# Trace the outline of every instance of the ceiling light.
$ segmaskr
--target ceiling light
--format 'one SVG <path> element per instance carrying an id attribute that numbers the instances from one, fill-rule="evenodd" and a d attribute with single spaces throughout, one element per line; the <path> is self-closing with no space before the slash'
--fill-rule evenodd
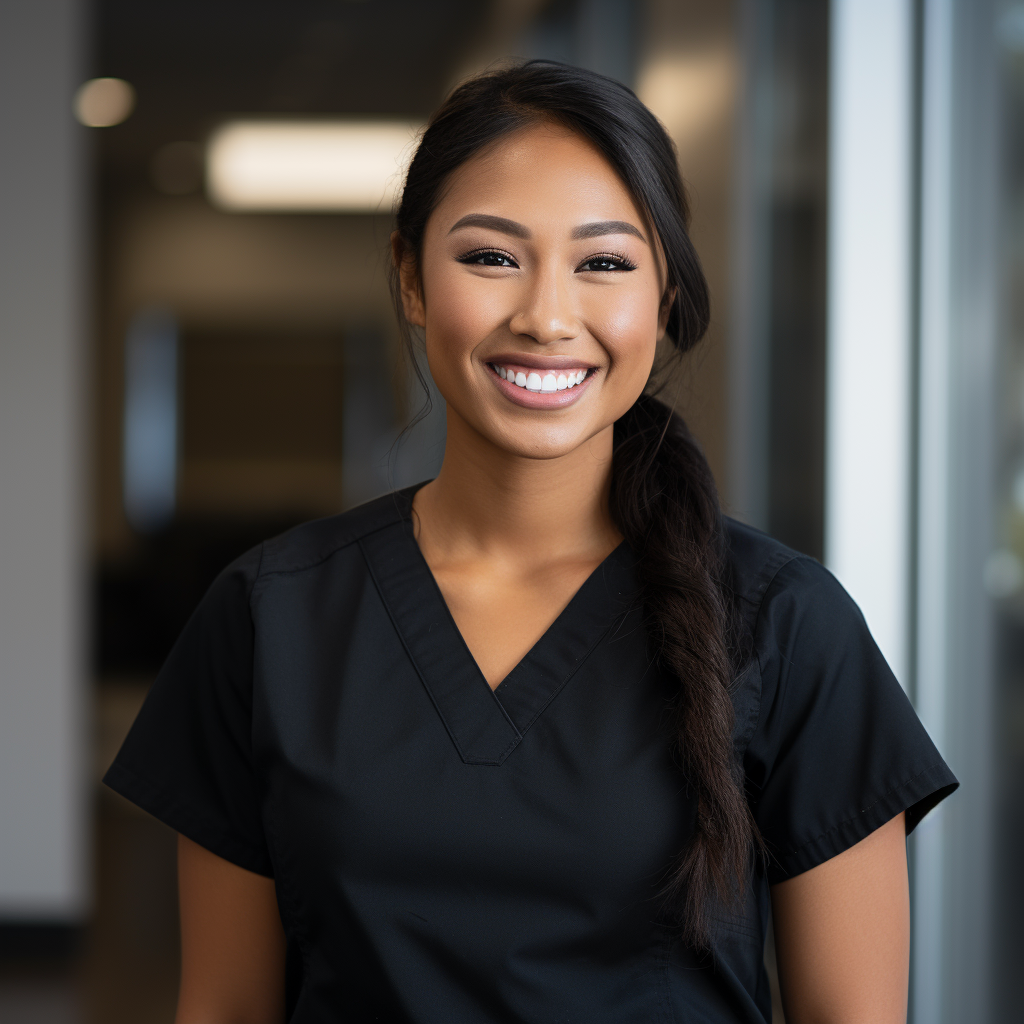
<path id="1" fill-rule="evenodd" d="M 74 98 L 73 107 L 76 118 L 84 125 L 91 127 L 110 127 L 123 122 L 131 113 L 135 104 L 135 95 L 133 87 L 128 82 L 121 79 L 108 77 L 89 80 L 79 88 Z"/>
<path id="2" fill-rule="evenodd" d="M 389 210 L 399 188 L 420 126 L 409 122 L 323 121 L 307 122 L 241 121 L 226 124 L 214 133 L 207 148 L 207 190 L 212 201 L 221 208 L 233 211 L 334 211 L 365 212 Z"/>

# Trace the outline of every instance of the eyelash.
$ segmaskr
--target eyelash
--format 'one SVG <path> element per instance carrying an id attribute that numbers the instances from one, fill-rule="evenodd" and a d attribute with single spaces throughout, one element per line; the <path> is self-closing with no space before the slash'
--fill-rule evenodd
<path id="1" fill-rule="evenodd" d="M 493 256 L 506 260 L 514 266 L 508 267 L 501 267 L 501 269 L 518 269 L 511 254 L 497 249 L 480 249 L 465 254 L 457 258 L 458 262 L 469 265 L 475 264 L 486 265 L 478 262 L 482 257 Z M 592 256 L 579 265 L 584 268 L 588 263 L 603 262 L 618 264 L 614 271 L 631 271 L 637 269 L 637 265 L 627 257 L 617 254 L 606 253 Z M 605 273 L 613 271 L 604 270 L 600 271 L 589 271 Z"/>

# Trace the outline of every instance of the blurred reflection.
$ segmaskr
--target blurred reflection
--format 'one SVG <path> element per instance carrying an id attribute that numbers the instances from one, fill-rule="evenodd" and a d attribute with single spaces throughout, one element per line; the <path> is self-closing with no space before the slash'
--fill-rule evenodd
<path id="1" fill-rule="evenodd" d="M 994 1003 L 998 1020 L 1023 1020 L 1017 976 L 1024 957 L 1024 933 L 1020 926 L 1020 909 L 1024 904 L 1024 889 L 1019 866 L 1019 851 L 1024 845 L 1024 4 L 1009 5 L 999 22 L 999 35 L 1003 48 L 1000 80 L 1004 139 L 1001 254 L 1003 290 L 1002 377 L 1000 418 L 999 491 L 996 497 L 998 548 L 985 565 L 985 584 L 995 603 L 997 639 L 996 692 L 997 747 L 995 773 L 999 780 L 996 801 L 995 909 L 996 989 Z"/>
<path id="2" fill-rule="evenodd" d="M 125 355 L 123 450 L 123 484 L 125 512 L 130 524 L 141 533 L 149 533 L 169 523 L 174 514 L 177 474 L 178 408 L 178 345 L 177 326 L 172 316 L 165 311 L 151 310 L 138 314 L 132 321 L 126 338 Z"/>

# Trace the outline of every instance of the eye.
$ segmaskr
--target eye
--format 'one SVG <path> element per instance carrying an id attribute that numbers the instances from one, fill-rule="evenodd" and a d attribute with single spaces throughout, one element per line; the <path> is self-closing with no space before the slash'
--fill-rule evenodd
<path id="1" fill-rule="evenodd" d="M 518 265 L 510 255 L 497 250 L 478 250 L 457 258 L 458 262 L 469 265 L 478 265 L 492 267 L 498 267 L 518 269 Z"/>
<path id="2" fill-rule="evenodd" d="M 610 255 L 592 256 L 577 268 L 577 272 L 598 272 L 621 271 L 631 271 L 636 269 L 636 264 L 626 257 Z"/>

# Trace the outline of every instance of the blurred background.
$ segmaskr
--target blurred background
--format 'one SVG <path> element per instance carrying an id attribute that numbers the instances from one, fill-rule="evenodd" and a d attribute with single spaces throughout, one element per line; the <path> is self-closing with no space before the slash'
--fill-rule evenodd
<path id="1" fill-rule="evenodd" d="M 172 1021 L 178 972 L 173 833 L 98 785 L 172 641 L 216 572 L 242 550 L 300 520 L 336 512 L 437 471 L 444 445 L 443 402 L 397 440 L 424 401 L 399 350 L 385 274 L 391 200 L 418 129 L 454 83 L 506 55 L 551 57 L 592 67 L 631 85 L 673 134 L 694 204 L 693 234 L 713 289 L 713 329 L 672 394 L 707 450 L 728 511 L 825 562 L 851 591 L 963 788 L 923 823 L 909 845 L 915 906 L 911 1019 L 917 1024 L 1024 1021 L 1016 980 L 1024 952 L 1024 524 L 1024 3 L 990 0 L 335 0 L 249 1 L 5 0 L 0 6 L 0 1022 L 155 1024 Z"/>

